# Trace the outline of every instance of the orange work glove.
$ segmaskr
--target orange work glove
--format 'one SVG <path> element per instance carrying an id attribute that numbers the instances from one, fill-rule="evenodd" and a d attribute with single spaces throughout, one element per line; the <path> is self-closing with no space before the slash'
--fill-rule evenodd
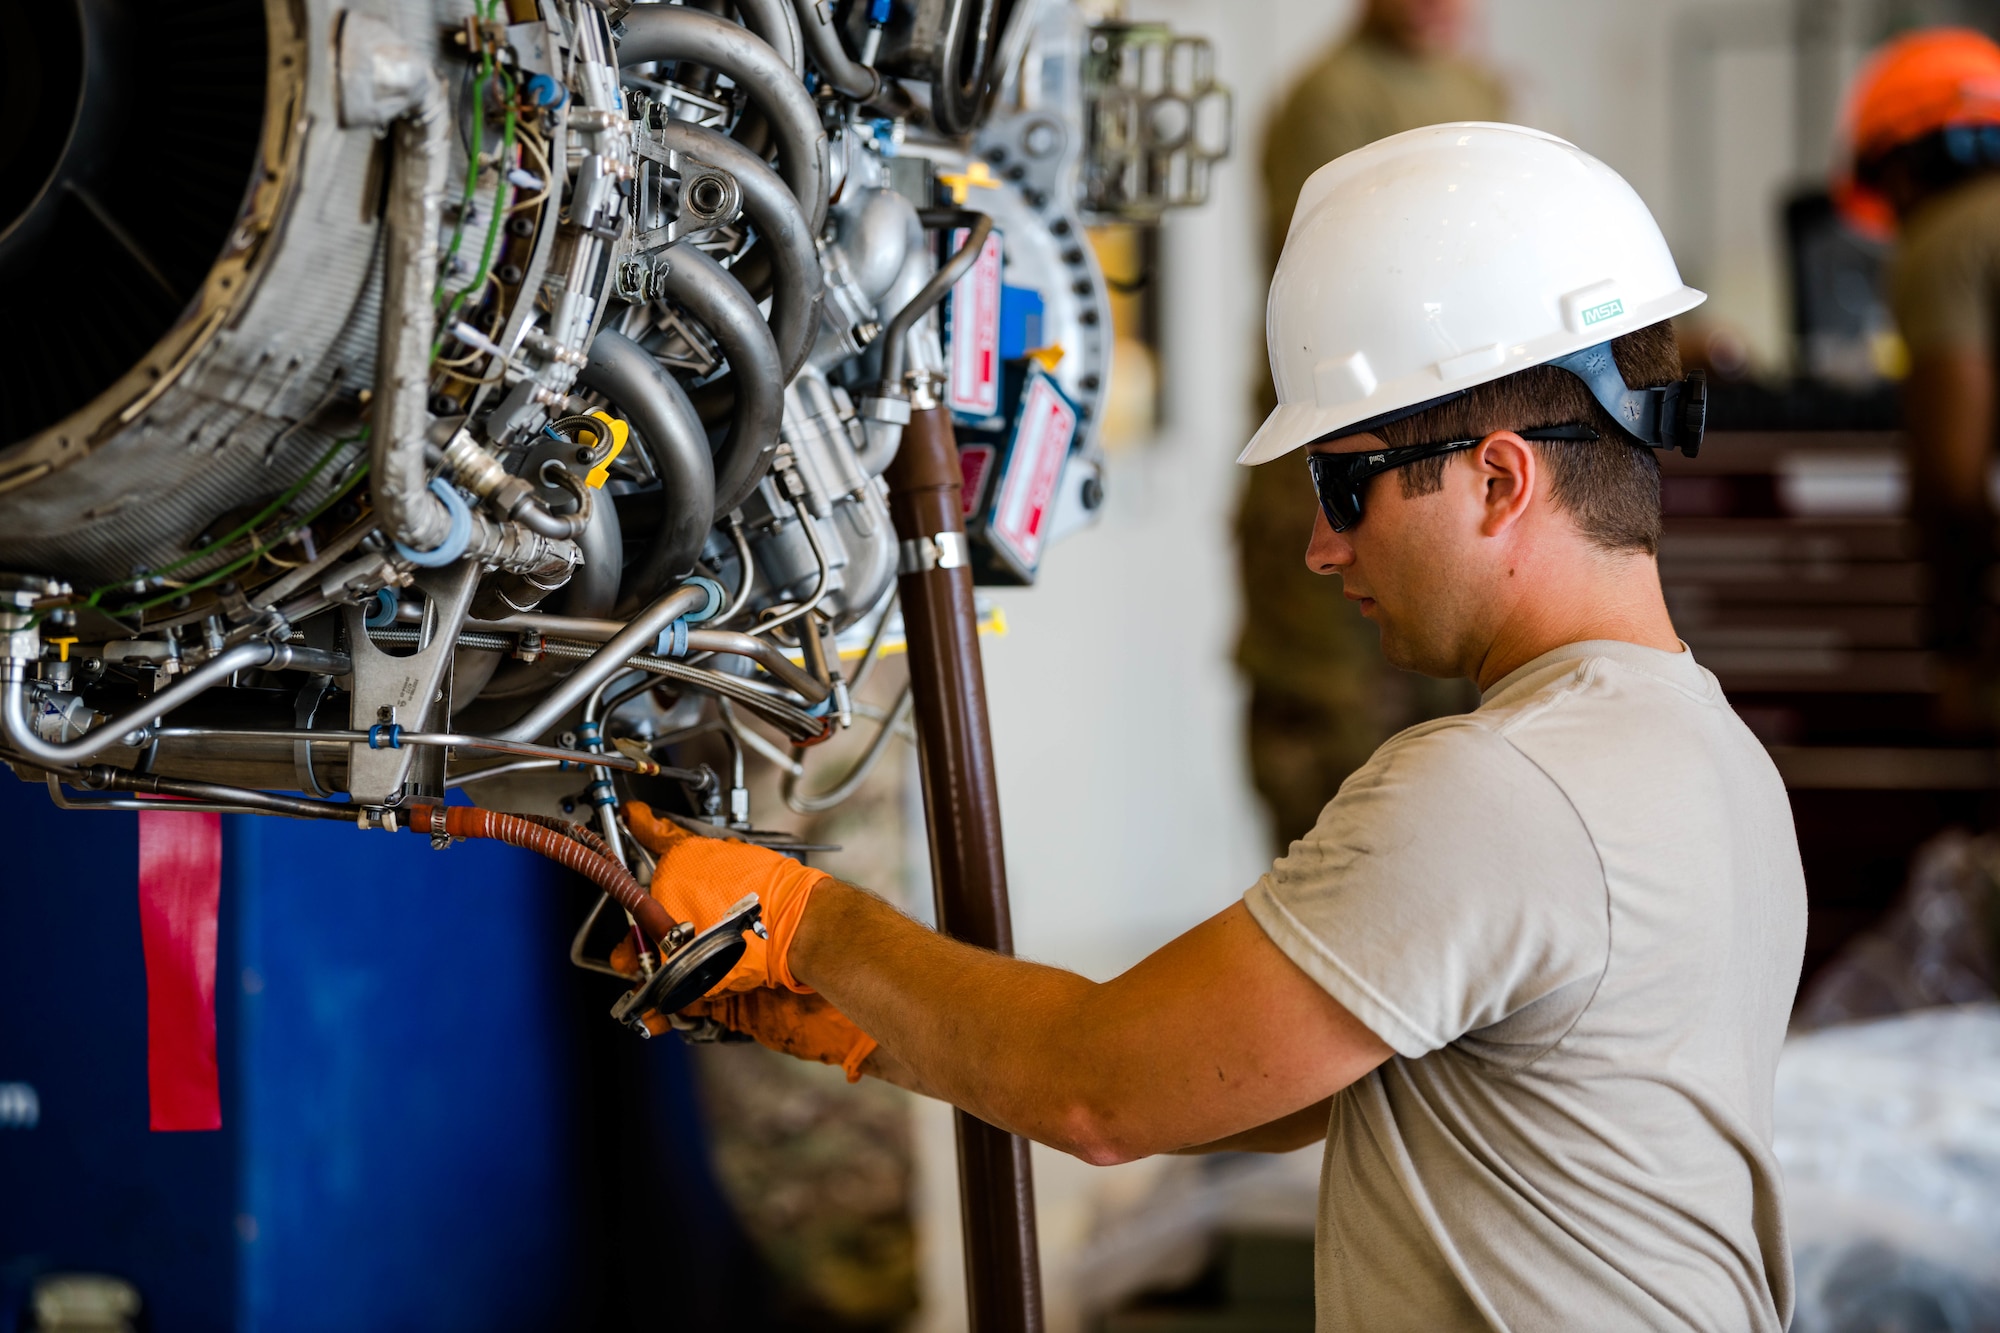
<path id="1" fill-rule="evenodd" d="M 665 817 L 655 816 L 646 804 L 631 801 L 624 809 L 634 835 L 659 859 L 650 891 L 675 919 L 692 922 L 699 932 L 722 918 L 728 909 L 748 893 L 758 893 L 767 939 L 745 931 L 746 953 L 708 996 L 778 986 L 801 994 L 811 991 L 791 974 L 787 954 L 813 889 L 831 877 L 776 852 L 746 842 L 695 835 Z"/>
<path id="2" fill-rule="evenodd" d="M 791 994 L 766 989 L 726 995 L 696 1002 L 682 1012 L 691 1017 L 707 1016 L 729 1029 L 751 1037 L 768 1048 L 797 1058 L 842 1067 L 850 1083 L 859 1081 L 863 1064 L 878 1044 L 822 996 L 815 993 Z"/>

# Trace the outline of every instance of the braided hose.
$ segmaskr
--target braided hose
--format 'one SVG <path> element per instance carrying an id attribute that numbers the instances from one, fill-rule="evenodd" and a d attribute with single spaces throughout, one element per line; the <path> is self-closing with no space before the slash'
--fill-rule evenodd
<path id="1" fill-rule="evenodd" d="M 491 839 L 536 852 L 591 880 L 631 915 L 650 944 L 658 945 L 677 924 L 624 867 L 610 856 L 599 853 L 563 831 L 543 825 L 528 817 L 472 807 L 412 806 L 407 827 L 412 832 L 423 834 L 445 833 L 455 837 Z"/>
<path id="2" fill-rule="evenodd" d="M 593 851 L 617 861 L 618 856 L 599 834 L 588 827 L 559 817 L 522 813 L 514 816 L 567 835 Z"/>

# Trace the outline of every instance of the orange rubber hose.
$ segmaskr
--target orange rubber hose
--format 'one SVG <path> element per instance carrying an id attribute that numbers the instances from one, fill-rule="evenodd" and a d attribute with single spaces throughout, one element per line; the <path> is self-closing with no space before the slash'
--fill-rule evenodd
<path id="1" fill-rule="evenodd" d="M 629 912 L 650 944 L 658 945 L 677 924 L 624 866 L 561 831 L 544 826 L 526 817 L 474 807 L 410 806 L 408 830 L 425 835 L 441 831 L 455 837 L 492 839 L 536 852 L 591 880 Z"/>

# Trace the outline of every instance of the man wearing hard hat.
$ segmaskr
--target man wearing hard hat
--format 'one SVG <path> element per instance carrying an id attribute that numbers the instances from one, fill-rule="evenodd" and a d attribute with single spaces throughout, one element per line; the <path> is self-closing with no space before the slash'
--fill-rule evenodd
<path id="1" fill-rule="evenodd" d="M 1702 429 L 1701 381 L 1682 378 L 1668 321 L 1703 298 L 1683 285 L 1652 217 L 1622 178 L 1561 139 L 1513 126 L 1464 123 L 1406 132 L 1344 156 L 1313 174 L 1301 195 L 1270 294 L 1269 342 L 1279 403 L 1239 461 L 1294 458 L 1319 501 L 1307 563 L 1339 580 L 1401 666 L 1477 683 L 1480 707 L 1399 733 L 1339 790 L 1311 831 L 1236 903 L 1106 984 L 945 940 L 873 896 L 763 848 L 688 835 L 639 808 L 634 830 L 661 858 L 652 890 L 676 917 L 707 926 L 748 890 L 761 895 L 767 926 L 704 1010 L 771 1046 L 895 1081 L 1096 1164 L 1181 1151 L 1325 1148 L 1317 1255 L 1321 1329 L 1781 1329 L 1793 1307 L 1781 1178 L 1771 1147 L 1773 1079 L 1802 960 L 1806 897 L 1786 794 L 1770 760 L 1672 629 L 1657 572 L 1659 449 L 1696 449 Z"/>
<path id="2" fill-rule="evenodd" d="M 1947 28 L 1917 32 L 1888 45 L 1859 73 L 1849 97 L 1844 136 L 1848 148 L 1834 190 L 1848 217 L 1876 234 L 1900 233 L 1887 296 L 1911 360 L 1904 401 L 1911 442 L 1912 506 L 1930 573 L 1929 645 L 1939 657 L 1942 719 L 1951 728 L 1990 735 L 2000 727 L 2000 650 L 1988 587 L 1994 556 L 1994 516 L 1987 485 L 1995 438 L 1995 322 L 2000 313 L 2000 46 L 1979 32 Z"/>

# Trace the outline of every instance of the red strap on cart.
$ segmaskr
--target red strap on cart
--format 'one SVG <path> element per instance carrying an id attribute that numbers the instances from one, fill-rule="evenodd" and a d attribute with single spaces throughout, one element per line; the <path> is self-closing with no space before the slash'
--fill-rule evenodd
<path id="1" fill-rule="evenodd" d="M 218 1130 L 221 1122 L 216 1045 L 215 990 L 221 868 L 221 824 L 219 814 L 163 810 L 139 812 L 139 905 L 147 984 L 148 1065 L 152 1131 Z"/>

